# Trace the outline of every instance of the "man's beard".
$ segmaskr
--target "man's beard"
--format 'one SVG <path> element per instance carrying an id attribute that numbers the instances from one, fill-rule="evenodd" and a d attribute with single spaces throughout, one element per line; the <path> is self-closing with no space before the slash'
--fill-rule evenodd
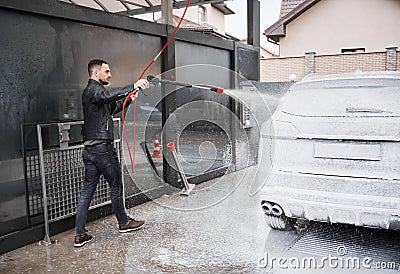
<path id="1" fill-rule="evenodd" d="M 108 85 L 109 83 L 109 81 L 106 81 L 99 79 L 100 83 L 104 85 Z"/>

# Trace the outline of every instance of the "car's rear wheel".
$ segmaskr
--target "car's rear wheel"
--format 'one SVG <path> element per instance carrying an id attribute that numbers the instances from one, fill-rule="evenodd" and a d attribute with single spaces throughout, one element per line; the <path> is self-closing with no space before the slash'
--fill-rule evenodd
<path id="1" fill-rule="evenodd" d="M 294 226 L 297 220 L 295 218 L 291 218 L 284 215 L 278 216 L 271 215 L 267 214 L 264 214 L 265 220 L 268 226 L 269 226 L 274 229 L 279 230 L 285 231 L 292 230 L 296 227 Z"/>

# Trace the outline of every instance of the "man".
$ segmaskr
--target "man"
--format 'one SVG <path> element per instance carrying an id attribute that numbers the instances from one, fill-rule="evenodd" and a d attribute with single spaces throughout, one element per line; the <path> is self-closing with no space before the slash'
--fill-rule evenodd
<path id="1" fill-rule="evenodd" d="M 82 153 L 82 156 L 85 167 L 85 178 L 78 203 L 76 217 L 74 247 L 80 247 L 93 240 L 93 236 L 87 233 L 85 226 L 89 206 L 94 194 L 101 173 L 109 184 L 112 207 L 116 216 L 119 226 L 119 232 L 123 233 L 139 229 L 144 225 L 144 221 L 137 221 L 131 218 L 127 215 L 123 201 L 123 190 L 121 170 L 117 155 L 113 145 L 114 135 L 113 131 L 114 129 L 112 115 L 121 111 L 124 99 L 130 92 L 137 88 L 145 89 L 149 87 L 148 81 L 144 79 L 140 79 L 135 83 L 119 89 L 108 90 L 103 86 L 109 84 L 111 76 L 111 72 L 108 63 L 102 60 L 91 60 L 88 65 L 88 70 L 90 78 L 87 85 L 82 94 L 82 101 L 84 117 L 83 138 L 85 147 Z"/>

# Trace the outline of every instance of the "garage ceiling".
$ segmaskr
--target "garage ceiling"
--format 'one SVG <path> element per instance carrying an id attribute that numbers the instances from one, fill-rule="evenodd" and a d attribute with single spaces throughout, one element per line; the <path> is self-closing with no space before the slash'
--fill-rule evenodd
<path id="1" fill-rule="evenodd" d="M 57 0 L 60 1 L 70 3 L 75 5 L 79 5 L 97 9 L 103 10 L 107 12 L 121 14 L 131 16 L 161 11 L 161 0 Z M 205 4 L 223 3 L 225 1 L 217 0 L 191 0 L 190 6 Z M 188 0 L 172 0 L 174 9 L 184 8 Z"/>

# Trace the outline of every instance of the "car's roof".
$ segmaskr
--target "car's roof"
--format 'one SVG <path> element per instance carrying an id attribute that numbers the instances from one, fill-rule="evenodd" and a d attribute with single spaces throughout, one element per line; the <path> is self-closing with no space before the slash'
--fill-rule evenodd
<path id="1" fill-rule="evenodd" d="M 400 71 L 394 71 L 372 72 L 365 72 L 357 71 L 354 73 L 336 74 L 324 75 L 314 74 L 310 74 L 304 77 L 299 83 L 316 82 L 334 81 L 339 80 L 372 79 L 399 79 L 400 81 Z"/>

